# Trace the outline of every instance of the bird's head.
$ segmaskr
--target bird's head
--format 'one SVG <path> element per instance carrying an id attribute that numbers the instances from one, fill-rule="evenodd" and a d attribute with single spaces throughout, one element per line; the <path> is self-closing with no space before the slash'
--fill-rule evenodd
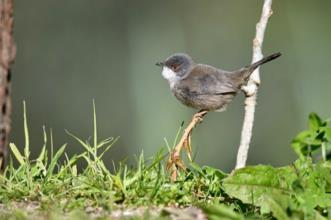
<path id="1" fill-rule="evenodd" d="M 177 53 L 168 57 L 165 61 L 156 63 L 158 66 L 162 67 L 162 73 L 163 77 L 169 81 L 170 83 L 175 81 L 178 80 L 186 75 L 190 70 L 194 63 L 194 62 L 190 56 L 184 53 Z"/>

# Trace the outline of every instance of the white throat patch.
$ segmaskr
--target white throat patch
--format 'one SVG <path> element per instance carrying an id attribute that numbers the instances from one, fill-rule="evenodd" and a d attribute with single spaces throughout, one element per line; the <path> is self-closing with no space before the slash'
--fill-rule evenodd
<path id="1" fill-rule="evenodd" d="M 180 78 L 178 77 L 174 71 L 169 68 L 165 66 L 164 65 L 162 72 L 162 76 L 166 79 L 167 79 L 171 88 L 173 88 L 176 83 L 177 83 Z"/>

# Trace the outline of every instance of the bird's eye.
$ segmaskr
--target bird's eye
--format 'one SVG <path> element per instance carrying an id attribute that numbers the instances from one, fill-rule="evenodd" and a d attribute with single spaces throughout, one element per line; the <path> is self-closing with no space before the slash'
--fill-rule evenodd
<path id="1" fill-rule="evenodd" d="M 179 66 L 178 64 L 172 64 L 171 67 L 174 71 L 178 70 Z"/>

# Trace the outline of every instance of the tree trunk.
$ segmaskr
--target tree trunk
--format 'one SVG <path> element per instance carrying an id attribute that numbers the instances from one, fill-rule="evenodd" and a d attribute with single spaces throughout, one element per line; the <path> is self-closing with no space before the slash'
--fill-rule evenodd
<path id="1" fill-rule="evenodd" d="M 10 64 L 14 61 L 16 50 L 15 44 L 13 38 L 13 0 L 0 0 L 0 167 L 3 171 L 5 165 L 5 161 L 7 153 L 7 148 L 8 140 L 10 129 L 11 102 L 10 95 L 11 91 L 10 83 L 11 79 Z"/>

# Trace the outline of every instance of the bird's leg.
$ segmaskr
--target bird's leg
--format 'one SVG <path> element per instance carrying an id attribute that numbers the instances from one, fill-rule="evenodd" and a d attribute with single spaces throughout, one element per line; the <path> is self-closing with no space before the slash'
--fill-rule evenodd
<path id="1" fill-rule="evenodd" d="M 182 147 L 187 151 L 187 154 L 190 161 L 192 160 L 191 153 L 192 153 L 191 146 L 191 137 L 192 131 L 197 124 L 201 122 L 208 111 L 204 110 L 201 110 L 193 116 L 191 121 L 187 127 L 186 127 L 182 136 L 180 140 L 174 149 L 170 156 L 167 164 L 167 168 L 172 171 L 171 172 L 171 180 L 175 181 L 177 177 L 177 172 L 178 168 L 185 170 L 185 166 L 183 161 L 181 160 L 180 155 Z"/>
<path id="2" fill-rule="evenodd" d="M 188 158 L 189 158 L 190 162 L 192 162 L 192 155 L 191 140 L 192 132 L 195 126 L 201 122 L 203 122 L 202 121 L 204 117 L 207 113 L 207 111 L 201 110 L 193 116 L 191 123 L 193 123 L 192 127 L 188 133 L 188 134 L 184 142 L 184 149 L 186 150 Z"/>
<path id="3" fill-rule="evenodd" d="M 184 142 L 184 146 L 183 146 L 186 151 L 189 161 L 192 162 L 192 152 L 191 143 L 192 129 L 191 131 L 188 135 Z"/>

